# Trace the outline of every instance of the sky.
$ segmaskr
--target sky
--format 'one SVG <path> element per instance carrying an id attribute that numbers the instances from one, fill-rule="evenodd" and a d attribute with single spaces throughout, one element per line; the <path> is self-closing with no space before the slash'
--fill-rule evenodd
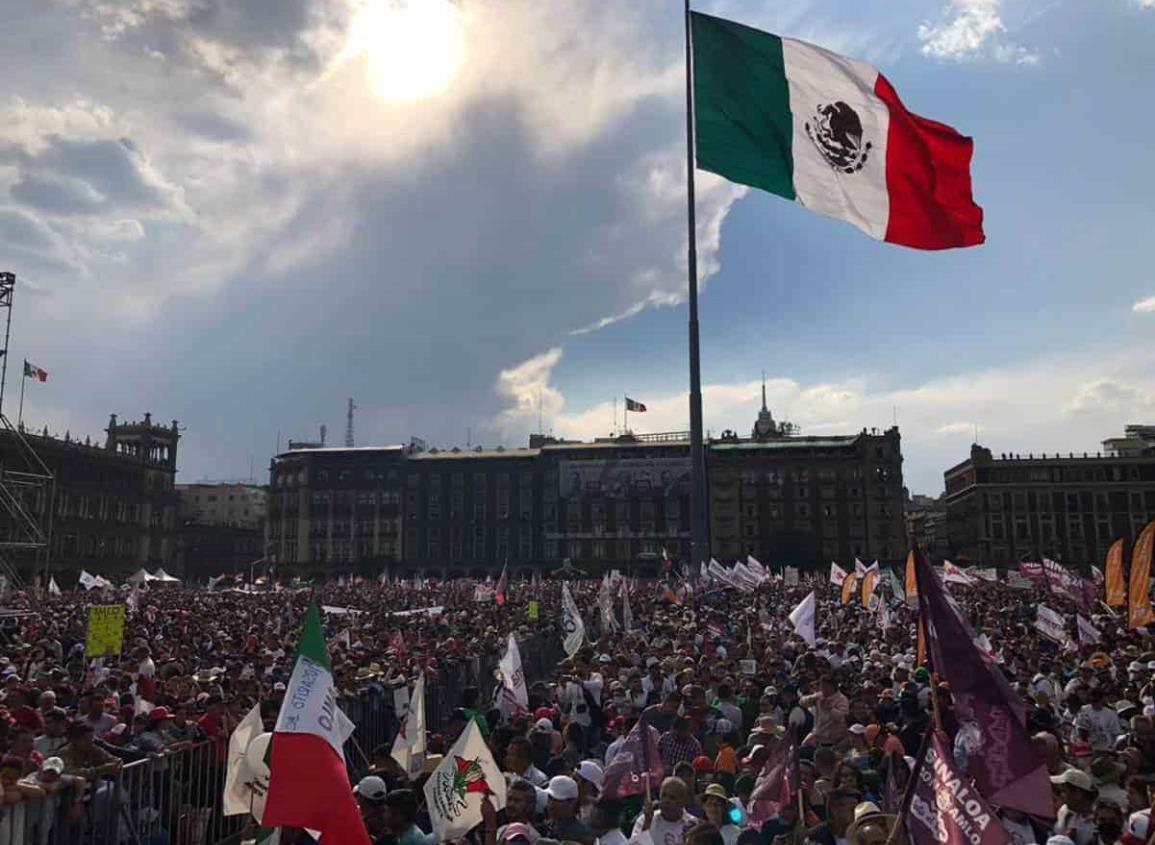
<path id="1" fill-rule="evenodd" d="M 180 421 L 179 480 L 263 478 L 278 443 L 314 437 L 326 423 L 330 444 L 343 442 L 346 398 L 355 396 L 357 444 L 522 445 L 539 423 L 558 436 L 592 438 L 614 429 L 613 397 L 631 396 L 650 408 L 629 418 L 635 432 L 687 429 L 686 248 L 682 15 L 672 0 L 8 0 L 0 4 L 0 267 L 18 274 L 10 354 L 45 368 L 50 380 L 26 385 L 25 423 L 100 439 L 109 414 Z M 975 438 L 996 452 L 1090 452 L 1129 423 L 1155 422 L 1155 273 L 1155 168 L 1152 163 L 1155 0 L 697 0 L 694 7 L 869 61 L 888 75 L 908 107 L 975 137 L 974 183 L 989 242 L 978 248 L 931 254 L 875 242 L 849 226 L 701 172 L 696 176 L 705 426 L 749 432 L 757 412 L 763 370 L 771 411 L 815 435 L 900 425 L 908 488 L 937 495 L 945 469 L 965 459 Z M 4 410 L 11 418 L 20 375 L 10 373 Z"/>

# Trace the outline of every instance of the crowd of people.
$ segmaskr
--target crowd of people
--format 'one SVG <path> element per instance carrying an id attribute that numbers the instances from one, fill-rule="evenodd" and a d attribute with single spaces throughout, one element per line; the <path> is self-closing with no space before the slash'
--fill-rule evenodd
<path id="1" fill-rule="evenodd" d="M 72 593 L 42 599 L 15 596 L 0 658 L 0 784 L 8 841 L 64 842 L 73 822 L 91 827 L 137 761 L 147 761 L 147 794 L 154 842 L 216 842 L 226 828 L 218 807 L 229 734 L 255 704 L 271 730 L 292 669 L 296 637 L 308 603 L 321 604 L 340 704 L 359 726 L 348 755 L 354 792 L 373 843 L 428 845 L 434 841 L 423 781 L 471 721 L 477 724 L 508 782 L 505 806 L 483 803 L 483 822 L 465 838 L 481 845 L 681 845 L 875 844 L 901 841 L 901 796 L 926 734 L 941 725 L 961 772 L 975 746 L 974 724 L 956 713 L 948 686 L 919 663 L 913 612 L 900 596 L 882 596 L 887 613 L 840 601 L 837 589 L 820 582 L 785 587 L 779 578 L 750 590 L 677 580 L 613 584 L 612 624 L 598 605 L 599 582 L 570 583 L 586 622 L 585 643 L 564 658 L 560 585 L 513 584 L 503 605 L 460 583 L 356 584 L 258 592 L 168 588 L 130 594 L 122 656 L 93 662 L 84 655 L 87 605 L 126 600 L 125 594 Z M 1037 755 L 1046 760 L 1055 799 L 1050 818 L 995 807 L 1013 845 L 1147 845 L 1150 801 L 1155 794 L 1155 654 L 1145 629 L 1131 630 L 1105 606 L 1088 615 L 1103 641 L 1083 647 L 1042 635 L 1033 621 L 1041 593 L 986 582 L 950 590 L 1023 703 Z M 422 774 L 409 777 L 389 754 L 398 722 L 390 691 L 410 685 L 421 674 L 428 682 L 469 676 L 477 683 L 441 687 L 452 706 L 428 717 L 427 757 Z M 500 707 L 490 672 L 513 633 L 528 665 L 528 708 Z M 643 787 L 623 788 L 612 766 L 639 722 L 654 738 L 657 757 Z M 784 743 L 796 744 L 791 800 L 766 809 L 753 792 Z M 817 590 L 817 641 L 809 647 L 785 618 L 811 588 Z M 1073 641 L 1075 609 L 1059 596 L 1044 598 L 1068 618 Z M 304 831 L 282 831 L 282 842 L 310 841 Z M 362 730 L 370 713 L 381 713 L 384 727 Z"/>

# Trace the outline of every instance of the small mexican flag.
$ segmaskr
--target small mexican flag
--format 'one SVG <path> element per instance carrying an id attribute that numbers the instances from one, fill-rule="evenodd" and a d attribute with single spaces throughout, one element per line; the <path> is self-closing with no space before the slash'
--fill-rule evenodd
<path id="1" fill-rule="evenodd" d="M 646 412 L 648 407 L 644 404 L 625 396 L 625 410 L 629 412 Z"/>
<path id="2" fill-rule="evenodd" d="M 271 745 L 269 784 L 262 824 L 265 828 L 298 827 L 321 831 L 321 841 L 344 845 L 370 845 L 370 840 L 353 795 L 342 751 L 348 721 L 337 707 L 332 675 L 317 605 L 311 605 L 307 611 L 294 666 L 275 728 Z"/>
<path id="3" fill-rule="evenodd" d="M 24 363 L 24 377 L 34 379 L 39 382 L 46 382 L 48 378 L 47 371 L 25 360 Z"/>
<path id="4" fill-rule="evenodd" d="M 970 165 L 974 142 L 946 125 L 908 112 L 889 81 L 872 66 L 807 43 L 767 33 L 697 12 L 692 13 L 692 31 L 697 167 L 792 200 L 816 212 L 851 223 L 876 239 L 920 249 L 940 249 L 978 245 L 984 241 L 982 209 L 972 199 Z"/>

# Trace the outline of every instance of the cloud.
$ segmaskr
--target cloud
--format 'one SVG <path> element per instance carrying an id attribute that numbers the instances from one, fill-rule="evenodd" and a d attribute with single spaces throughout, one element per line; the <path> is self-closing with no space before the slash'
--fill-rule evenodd
<path id="1" fill-rule="evenodd" d="M 1133 313 L 1155 313 L 1155 296 L 1150 296 L 1135 302 L 1132 306 Z M 1154 4 L 1155 0 L 1151 0 Z"/>
<path id="2" fill-rule="evenodd" d="M 789 378 L 776 378 L 766 382 L 768 404 L 776 419 L 789 418 L 807 435 L 850 434 L 868 427 L 889 428 L 896 415 L 903 439 L 905 483 L 911 490 L 938 494 L 942 489 L 942 472 L 966 458 L 978 427 L 978 441 L 996 451 L 1071 452 L 1096 451 L 1104 438 L 1117 434 L 1125 422 L 1150 418 L 1155 411 L 1155 376 L 1128 356 L 1104 356 L 1088 352 L 1083 355 L 1041 359 L 1017 365 L 933 380 L 901 388 L 874 388 L 867 377 L 803 384 Z M 748 435 L 760 404 L 761 381 L 710 384 L 703 387 L 704 426 L 716 436 L 726 428 Z M 553 400 L 559 411 L 546 422 L 556 435 L 585 440 L 605 433 L 613 411 L 609 402 L 571 410 L 560 392 Z M 649 411 L 629 417 L 631 428 L 639 433 L 688 430 L 688 397 L 683 392 L 671 395 L 642 397 Z M 502 422 L 508 432 L 536 421 L 536 408 L 518 406 L 509 407 Z"/>
<path id="3" fill-rule="evenodd" d="M 1000 62 L 1033 65 L 1038 63 L 1039 55 L 1021 46 L 1000 42 L 1007 29 L 1002 16 L 1003 0 L 952 0 L 938 23 L 923 23 L 917 28 L 923 54 L 937 59 L 960 60 L 986 56 Z"/>
<path id="4" fill-rule="evenodd" d="M 496 389 L 500 397 L 511 405 L 502 412 L 498 422 L 498 428 L 503 431 L 535 416 L 552 419 L 562 412 L 564 399 L 559 391 L 549 383 L 552 371 L 562 356 L 562 348 L 554 348 L 544 353 L 533 357 L 511 368 L 502 370 L 498 376 Z"/>

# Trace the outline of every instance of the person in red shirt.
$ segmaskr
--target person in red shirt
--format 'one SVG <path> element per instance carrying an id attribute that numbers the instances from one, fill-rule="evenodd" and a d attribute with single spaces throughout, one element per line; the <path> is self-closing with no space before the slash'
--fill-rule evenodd
<path id="1" fill-rule="evenodd" d="M 22 778 L 39 770 L 44 758 L 39 752 L 34 749 L 33 732 L 26 727 L 15 727 L 10 734 L 10 746 L 6 756 L 20 759 L 23 765 Z"/>
<path id="2" fill-rule="evenodd" d="M 29 705 L 27 691 L 21 687 L 8 691 L 7 704 L 10 717 L 15 725 L 27 728 L 34 733 L 41 733 L 44 729 L 44 722 L 42 714 L 36 709 Z"/>
<path id="3" fill-rule="evenodd" d="M 224 703 L 220 698 L 212 698 L 206 703 L 207 707 L 205 714 L 196 722 L 207 738 L 214 743 L 212 753 L 213 763 L 225 764 L 227 757 L 227 743 L 231 730 Z"/>

